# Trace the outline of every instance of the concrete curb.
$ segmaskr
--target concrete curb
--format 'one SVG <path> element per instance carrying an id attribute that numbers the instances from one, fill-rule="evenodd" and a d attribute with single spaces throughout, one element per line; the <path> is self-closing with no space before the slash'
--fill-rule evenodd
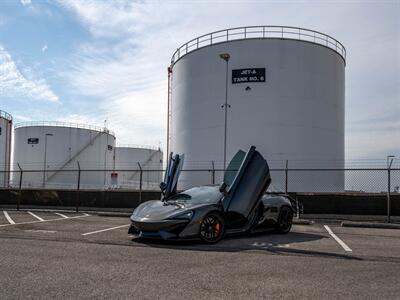
<path id="1" fill-rule="evenodd" d="M 314 221 L 303 219 L 295 219 L 294 217 L 292 224 L 297 225 L 311 225 L 315 223 Z"/>
<path id="2" fill-rule="evenodd" d="M 350 227 L 369 228 L 388 229 L 400 229 L 400 224 L 385 223 L 367 222 L 358 222 L 344 221 L 346 222 L 342 222 L 341 225 L 343 227 Z"/>

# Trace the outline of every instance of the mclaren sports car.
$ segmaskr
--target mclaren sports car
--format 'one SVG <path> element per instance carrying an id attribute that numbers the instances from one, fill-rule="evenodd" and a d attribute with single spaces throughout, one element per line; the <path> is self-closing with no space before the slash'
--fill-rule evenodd
<path id="1" fill-rule="evenodd" d="M 181 192 L 177 192 L 178 178 L 184 162 L 184 155 L 170 155 L 164 180 L 160 185 L 163 199 L 144 202 L 135 209 L 130 217 L 131 223 L 129 234 L 136 234 L 142 238 L 159 238 L 167 240 L 180 239 L 200 239 L 207 243 L 215 243 L 219 241 L 226 235 L 232 235 L 274 230 L 280 233 L 288 233 L 292 227 L 293 212 L 290 200 L 283 196 L 269 196 L 265 193 L 271 182 L 270 172 L 267 162 L 253 145 L 247 152 L 239 150 L 229 164 L 225 172 L 222 184 L 217 186 L 206 186 L 194 187 Z"/>

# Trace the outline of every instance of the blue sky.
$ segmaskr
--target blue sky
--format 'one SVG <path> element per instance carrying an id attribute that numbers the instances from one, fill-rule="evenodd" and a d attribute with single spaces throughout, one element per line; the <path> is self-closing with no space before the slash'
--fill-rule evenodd
<path id="1" fill-rule="evenodd" d="M 400 1 L 194 1 L 91 1 L 1 0 L 0 5 L 0 109 L 12 114 L 16 122 L 27 121 L 54 120 L 89 123 L 102 126 L 106 120 L 109 127 L 116 132 L 119 143 L 143 144 L 165 147 L 167 78 L 167 67 L 174 50 L 183 43 L 199 35 L 225 28 L 250 25 L 282 25 L 303 27 L 324 32 L 338 39 L 347 49 L 346 84 L 346 158 L 351 159 L 379 159 L 391 153 L 400 158 Z"/>

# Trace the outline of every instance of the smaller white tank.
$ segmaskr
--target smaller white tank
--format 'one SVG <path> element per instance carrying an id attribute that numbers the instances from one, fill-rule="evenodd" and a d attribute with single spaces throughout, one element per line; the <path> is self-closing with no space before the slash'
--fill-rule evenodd
<path id="1" fill-rule="evenodd" d="M 11 150 L 11 144 L 12 122 L 12 116 L 4 111 L 0 110 L 0 188 L 4 188 L 9 186 L 10 175 L 9 170 L 10 172 Z"/>
<path id="2" fill-rule="evenodd" d="M 78 181 L 78 162 L 81 168 L 80 189 L 101 189 L 108 188 L 111 184 L 111 172 L 114 162 L 115 137 L 113 132 L 105 128 L 82 124 L 59 122 L 44 122 L 19 123 L 15 125 L 14 134 L 13 163 L 14 170 L 19 171 L 18 164 L 23 169 L 22 185 L 27 188 L 42 188 L 75 189 Z M 18 184 L 19 172 L 14 172 L 13 185 Z"/>
<path id="3" fill-rule="evenodd" d="M 126 145 L 118 145 L 115 149 L 115 168 L 116 178 L 113 183 L 113 187 L 122 188 L 138 189 L 140 186 L 140 168 L 142 168 L 142 189 L 158 189 L 159 184 L 162 180 L 163 153 L 162 149 L 148 146 Z"/>

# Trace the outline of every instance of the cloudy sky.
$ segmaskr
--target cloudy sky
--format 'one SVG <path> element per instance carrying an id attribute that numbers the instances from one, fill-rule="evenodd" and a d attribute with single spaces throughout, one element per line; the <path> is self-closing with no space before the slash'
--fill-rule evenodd
<path id="1" fill-rule="evenodd" d="M 0 5 L 0 109 L 12 114 L 16 122 L 46 120 L 54 120 L 95 124 L 102 126 L 106 119 L 109 128 L 117 133 L 118 142 L 165 147 L 167 88 L 167 68 L 172 54 L 178 46 L 199 35 L 225 28 L 252 25 L 282 25 L 303 27 L 327 33 L 342 42 L 347 49 L 346 84 L 346 159 L 379 159 L 389 154 L 395 154 L 400 158 L 400 1 L 177 1 L 91 1 L 1 0 Z"/>

